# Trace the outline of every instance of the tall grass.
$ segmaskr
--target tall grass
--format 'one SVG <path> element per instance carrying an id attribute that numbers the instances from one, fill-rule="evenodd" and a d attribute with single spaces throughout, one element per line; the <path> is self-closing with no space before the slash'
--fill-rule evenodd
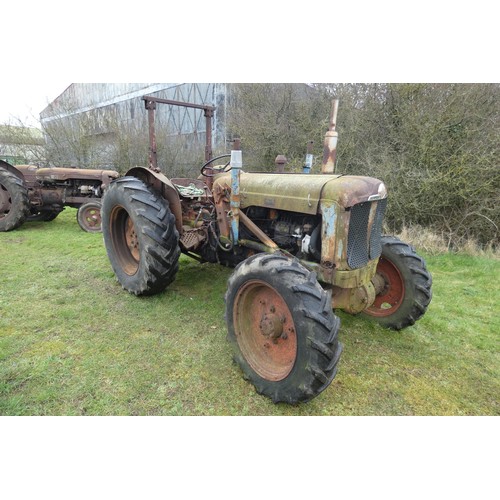
<path id="1" fill-rule="evenodd" d="M 340 313 L 342 323 L 340 337 L 345 346 L 338 375 L 328 389 L 310 403 L 297 406 L 277 405 L 256 393 L 233 362 L 226 336 L 223 298 L 230 269 L 210 264 L 200 264 L 182 256 L 177 280 L 161 295 L 141 299 L 122 291 L 109 265 L 100 234 L 83 233 L 76 222 L 76 210 L 66 209 L 54 222 L 26 224 L 14 232 L 0 233 L 0 415 L 499 415 L 499 345 L 500 261 L 483 255 L 424 252 L 434 279 L 434 297 L 426 315 L 414 326 L 401 332 L 388 331 L 369 321 Z"/>
<path id="2" fill-rule="evenodd" d="M 425 253 L 434 255 L 441 254 L 446 254 L 450 252 L 457 254 L 465 254 L 473 256 L 480 256 L 495 259 L 500 259 L 500 248 L 494 246 L 492 242 L 486 245 L 481 245 L 478 241 L 473 238 L 464 238 L 457 243 L 456 240 L 452 245 L 452 237 L 443 233 L 439 234 L 425 227 L 416 225 L 412 226 L 404 226 L 401 231 L 395 232 L 395 236 L 415 246 Z M 387 234 L 392 233 L 386 226 L 385 230 Z"/>

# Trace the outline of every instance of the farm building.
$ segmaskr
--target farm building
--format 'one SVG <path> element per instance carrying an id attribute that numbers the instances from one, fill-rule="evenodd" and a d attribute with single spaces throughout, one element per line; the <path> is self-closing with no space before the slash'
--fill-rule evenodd
<path id="1" fill-rule="evenodd" d="M 213 125 L 212 148 L 214 153 L 227 150 L 225 120 L 227 92 L 227 84 L 203 83 L 73 83 L 40 113 L 40 120 L 45 135 L 48 156 L 55 165 L 77 166 L 83 168 L 113 168 L 122 172 L 134 165 L 147 165 L 148 143 L 148 132 L 147 113 L 142 96 L 149 95 L 160 98 L 215 106 Z M 156 113 L 156 123 L 158 151 L 158 164 L 172 173 L 185 173 L 198 167 L 204 158 L 205 134 L 205 118 L 202 110 L 159 104 Z"/>
<path id="2" fill-rule="evenodd" d="M 0 159 L 13 165 L 24 164 L 39 164 L 44 155 L 44 139 L 41 130 L 33 128 L 9 125 L 0 125 Z"/>

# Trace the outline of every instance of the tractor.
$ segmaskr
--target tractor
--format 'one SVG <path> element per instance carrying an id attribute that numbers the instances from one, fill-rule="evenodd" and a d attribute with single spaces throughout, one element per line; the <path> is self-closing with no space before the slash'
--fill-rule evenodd
<path id="1" fill-rule="evenodd" d="M 0 159 L 0 232 L 5 232 L 18 228 L 26 221 L 53 221 L 66 206 L 78 208 L 77 217 L 78 223 L 82 229 L 88 232 L 101 232 L 101 198 L 104 191 L 113 179 L 117 178 L 119 174 L 111 170 L 99 170 L 55 167 L 51 168 L 41 168 L 31 165 L 18 165 L 14 166 Z"/>
<path id="2" fill-rule="evenodd" d="M 143 96 L 149 123 L 150 149 L 148 166 L 131 168 L 126 175 L 112 182 L 104 195 L 102 209 L 102 231 L 107 254 L 118 281 L 125 290 L 138 296 L 161 293 L 176 277 L 181 253 L 201 262 L 218 263 L 233 267 L 225 296 L 225 318 L 235 361 L 258 392 L 276 402 L 295 404 L 311 400 L 328 387 L 336 375 L 342 347 L 338 337 L 340 321 L 334 311 L 341 310 L 375 320 L 386 327 L 399 330 L 413 324 L 424 315 L 431 300 L 431 276 L 424 261 L 411 246 L 392 236 L 382 236 L 383 219 L 387 203 L 387 190 L 383 182 L 375 178 L 335 174 L 337 138 L 336 121 L 338 101 L 334 100 L 324 144 L 323 162 L 320 173 L 310 173 L 312 162 L 307 160 L 303 173 L 244 172 L 239 138 L 235 139 L 230 154 L 213 157 L 211 147 L 211 119 L 214 107 Z M 157 166 L 155 115 L 157 104 L 203 109 L 206 119 L 205 161 L 197 178 L 168 178 Z"/>

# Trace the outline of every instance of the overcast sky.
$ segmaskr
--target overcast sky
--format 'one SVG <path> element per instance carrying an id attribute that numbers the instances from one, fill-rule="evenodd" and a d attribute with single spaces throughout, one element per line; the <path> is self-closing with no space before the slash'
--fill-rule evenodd
<path id="1" fill-rule="evenodd" d="M 34 84 L 32 80 L 28 78 L 21 81 L 15 81 L 4 78 L 0 83 L 0 124 L 8 123 L 17 124 L 19 119 L 24 124 L 32 126 L 38 126 L 39 113 L 52 101 L 62 93 L 72 83 L 64 83 L 56 81 L 39 81 Z"/>

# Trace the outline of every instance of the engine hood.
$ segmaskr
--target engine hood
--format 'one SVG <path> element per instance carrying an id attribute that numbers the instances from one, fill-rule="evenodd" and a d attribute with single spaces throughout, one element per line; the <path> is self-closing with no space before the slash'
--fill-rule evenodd
<path id="1" fill-rule="evenodd" d="M 240 179 L 241 208 L 257 206 L 310 214 L 317 214 L 320 202 L 329 204 L 335 203 L 343 207 L 349 207 L 362 202 L 385 198 L 387 194 L 385 186 L 383 182 L 375 178 L 359 176 L 312 174 L 242 173 Z M 214 186 L 231 187 L 231 173 L 219 174 L 214 181 Z"/>
<path id="2" fill-rule="evenodd" d="M 85 180 L 93 180 L 116 179 L 119 175 L 116 171 L 108 170 L 80 169 L 74 168 L 53 167 L 55 168 L 39 168 L 36 173 L 37 180 L 56 181 L 65 181 L 70 179 Z"/>

